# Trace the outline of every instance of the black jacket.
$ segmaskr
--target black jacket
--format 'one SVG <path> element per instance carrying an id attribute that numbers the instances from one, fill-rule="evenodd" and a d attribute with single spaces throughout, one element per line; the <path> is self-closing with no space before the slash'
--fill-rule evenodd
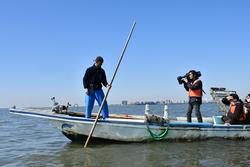
<path id="1" fill-rule="evenodd" d="M 87 69 L 83 78 L 83 84 L 84 88 L 98 90 L 96 89 L 100 89 L 102 88 L 102 84 L 106 87 L 108 83 L 107 82 L 106 75 L 104 69 L 100 68 L 97 68 L 94 63 L 94 65 L 90 67 Z"/>
<path id="2" fill-rule="evenodd" d="M 246 102 L 244 104 L 244 108 L 246 108 L 247 112 L 246 116 L 247 120 L 246 118 L 246 124 L 250 124 L 250 103 Z"/>
<path id="3" fill-rule="evenodd" d="M 189 89 L 196 90 L 201 90 L 202 92 L 203 88 L 203 85 L 201 80 L 200 80 L 194 84 L 189 83 L 191 82 L 185 83 L 184 84 L 184 88 L 187 90 L 185 91 L 189 91 Z M 189 97 L 189 103 L 192 104 L 200 104 L 198 105 L 202 104 L 202 97 Z"/>

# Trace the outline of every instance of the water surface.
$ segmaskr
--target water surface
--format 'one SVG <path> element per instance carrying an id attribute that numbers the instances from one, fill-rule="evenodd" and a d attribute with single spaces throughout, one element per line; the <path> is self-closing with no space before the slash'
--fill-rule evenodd
<path id="1" fill-rule="evenodd" d="M 8 113 L 8 109 L 0 109 L 0 127 L 1 131 L 0 136 L 1 140 L 0 145 L 0 166 L 117 166 L 121 167 L 134 166 L 210 166 L 250 166 L 250 141 L 230 140 L 217 139 L 192 142 L 155 142 L 139 143 L 121 144 L 99 143 L 94 145 L 90 145 L 88 149 L 83 149 L 83 145 L 78 143 L 73 143 L 66 138 L 51 124 L 47 120 L 37 118 L 21 116 Z M 110 106 L 110 113 L 136 114 L 144 114 L 144 106 Z M 169 105 L 170 116 L 185 116 L 185 104 L 178 105 Z M 203 104 L 202 111 L 203 116 L 220 115 L 221 113 L 217 112 L 218 108 L 213 104 Z M 159 115 L 163 115 L 163 105 L 150 106 L 152 111 Z"/>

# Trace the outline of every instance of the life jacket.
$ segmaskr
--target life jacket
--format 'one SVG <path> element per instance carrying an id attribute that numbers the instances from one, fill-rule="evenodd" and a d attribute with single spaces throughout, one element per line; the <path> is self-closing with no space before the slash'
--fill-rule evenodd
<path id="1" fill-rule="evenodd" d="M 244 112 L 243 110 L 240 114 L 239 122 L 240 121 L 245 121 L 247 118 L 247 116 Z M 229 111 L 230 111 L 233 115 L 236 109 L 236 105 L 230 105 Z M 237 103 L 239 103 L 238 101 Z"/>
<path id="2" fill-rule="evenodd" d="M 229 110 L 231 113 L 234 113 L 236 109 L 236 105 L 230 105 Z"/>
<path id="3" fill-rule="evenodd" d="M 202 97 L 202 89 L 193 90 L 189 88 L 189 94 L 188 92 L 189 96 L 190 97 Z M 200 81 L 201 80 L 196 80 L 192 83 L 191 84 L 193 85 Z"/>

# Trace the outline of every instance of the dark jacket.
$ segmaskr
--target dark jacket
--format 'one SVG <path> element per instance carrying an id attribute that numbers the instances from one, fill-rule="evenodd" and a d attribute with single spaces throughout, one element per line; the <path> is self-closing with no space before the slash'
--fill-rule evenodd
<path id="1" fill-rule="evenodd" d="M 230 110 L 230 108 L 226 116 L 226 121 L 225 121 L 226 123 L 235 124 L 242 124 L 244 123 L 240 121 L 240 119 L 243 113 L 243 102 L 240 100 L 236 102 L 235 107 L 235 111 L 232 113 Z M 228 106 L 230 105 L 230 102 L 226 99 L 228 98 L 223 98 L 222 101 L 222 103 Z"/>
<path id="2" fill-rule="evenodd" d="M 101 68 L 97 68 L 94 63 L 94 65 L 90 67 L 87 69 L 83 78 L 83 84 L 84 88 L 91 89 L 95 90 L 100 89 L 102 88 L 102 84 L 106 87 L 108 83 L 107 82 L 106 75 L 104 69 Z"/>
<path id="3" fill-rule="evenodd" d="M 246 102 L 245 104 L 244 102 L 244 107 L 247 111 L 246 118 L 246 124 L 250 124 L 250 103 Z"/>
<path id="4" fill-rule="evenodd" d="M 184 83 L 184 88 L 187 90 L 185 91 L 189 91 L 189 89 L 196 90 L 201 90 L 202 92 L 203 88 L 203 85 L 201 80 L 200 80 L 194 84 L 190 83 L 192 82 Z M 202 97 L 189 97 L 189 103 L 194 105 L 195 104 L 200 104 L 198 105 L 202 104 Z"/>

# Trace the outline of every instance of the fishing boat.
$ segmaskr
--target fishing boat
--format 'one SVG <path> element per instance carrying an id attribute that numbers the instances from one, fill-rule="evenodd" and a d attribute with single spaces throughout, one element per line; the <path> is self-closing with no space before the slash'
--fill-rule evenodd
<path id="1" fill-rule="evenodd" d="M 216 116 L 204 118 L 204 122 L 202 123 L 195 122 L 187 123 L 184 118 L 180 117 L 174 118 L 165 118 L 148 114 L 148 104 L 145 110 L 145 116 L 127 115 L 121 115 L 111 114 L 109 119 L 100 119 L 97 123 L 96 128 L 92 136 L 93 140 L 101 140 L 125 142 L 139 142 L 161 140 L 196 140 L 213 138 L 244 139 L 250 139 L 250 125 L 225 125 L 222 121 L 220 116 Z M 85 118 L 83 113 L 68 112 L 66 113 L 58 113 L 54 112 L 50 109 L 21 108 L 20 108 L 10 108 L 10 113 L 19 115 L 35 117 L 47 119 L 51 121 L 67 138 L 73 141 L 84 141 L 88 135 L 94 122 L 94 118 L 95 114 L 93 114 L 93 118 Z M 167 108 L 165 105 L 165 112 Z"/>

